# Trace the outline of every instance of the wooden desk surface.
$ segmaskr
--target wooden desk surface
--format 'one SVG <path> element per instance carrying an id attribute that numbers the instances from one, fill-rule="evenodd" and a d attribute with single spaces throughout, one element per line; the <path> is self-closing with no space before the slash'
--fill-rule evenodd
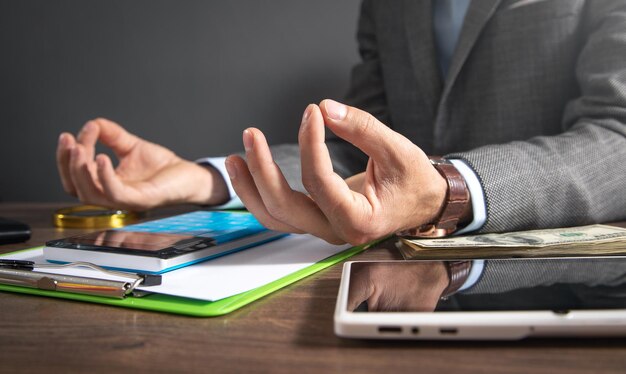
<path id="1" fill-rule="evenodd" d="M 440 372 L 559 373 L 626 373 L 626 339 L 539 339 L 516 342 L 441 342 L 365 341 L 341 339 L 333 334 L 333 313 L 339 284 L 341 265 L 336 265 L 225 316 L 216 318 L 195 318 L 10 293 L 0 292 L 0 372 L 82 372 L 86 371 L 225 372 L 361 372 Z M 0 253 L 42 245 L 44 241 L 74 234 L 80 231 L 53 229 L 50 216 L 59 204 L 15 204 L 1 203 L 0 216 L 17 219 L 30 224 L 33 229 L 33 238 L 26 244 L 0 246 Z M 398 258 L 392 251 L 382 248 L 369 251 L 353 258 L 361 260 Z M 165 212 L 180 213 L 185 207 Z"/>

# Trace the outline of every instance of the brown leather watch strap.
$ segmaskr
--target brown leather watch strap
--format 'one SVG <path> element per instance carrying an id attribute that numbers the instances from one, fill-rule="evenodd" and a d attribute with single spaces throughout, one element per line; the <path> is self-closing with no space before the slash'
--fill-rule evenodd
<path id="1" fill-rule="evenodd" d="M 457 292 L 462 286 L 465 282 L 469 276 L 471 269 L 472 265 L 472 261 L 446 261 L 445 263 L 448 274 L 450 280 L 448 286 L 444 290 L 441 297 L 445 298 Z"/>
<path id="2" fill-rule="evenodd" d="M 440 215 L 434 222 L 397 233 L 401 236 L 426 237 L 441 237 L 449 235 L 456 231 L 459 221 L 465 212 L 470 201 L 470 195 L 467 186 L 463 177 L 456 168 L 450 161 L 440 157 L 434 156 L 430 158 L 431 163 L 435 168 L 446 180 L 448 187 L 445 203 Z"/>

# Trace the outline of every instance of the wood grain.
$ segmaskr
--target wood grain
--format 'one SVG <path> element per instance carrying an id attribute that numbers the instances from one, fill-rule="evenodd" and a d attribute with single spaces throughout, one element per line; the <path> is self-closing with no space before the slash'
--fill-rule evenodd
<path id="1" fill-rule="evenodd" d="M 29 372 L 238 372 L 304 373 L 339 372 L 377 373 L 386 372 L 429 372 L 570 373 L 623 373 L 626 369 L 626 339 L 539 339 L 516 342 L 389 342 L 340 339 L 333 334 L 333 314 L 339 283 L 341 266 L 336 265 L 225 316 L 205 319 L 134 310 L 70 301 L 0 292 L 0 373 Z M 60 204 L 17 204 L 1 203 L 0 216 L 21 220 L 31 225 L 34 235 L 28 243 L 0 246 L 0 253 L 40 245 L 47 240 L 75 234 L 81 230 L 58 230 L 51 227 L 51 214 Z M 354 258 L 360 260 L 400 258 L 386 243 Z M 151 218 L 187 211 L 192 207 L 178 207 L 154 212 Z"/>

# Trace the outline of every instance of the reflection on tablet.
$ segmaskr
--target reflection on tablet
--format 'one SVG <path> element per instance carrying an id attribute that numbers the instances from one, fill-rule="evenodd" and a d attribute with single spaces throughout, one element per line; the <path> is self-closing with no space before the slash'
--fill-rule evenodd
<path id="1" fill-rule="evenodd" d="M 456 312 L 471 311 L 540 310 L 567 311 L 581 309 L 626 309 L 626 258 L 604 258 L 576 259 L 515 260 L 487 260 L 481 262 L 478 276 L 462 286 L 460 291 L 444 299 L 442 294 L 449 284 L 448 270 L 445 261 L 373 262 L 353 263 L 350 278 L 347 307 L 349 311 L 362 312 L 418 312 L 437 311 Z"/>

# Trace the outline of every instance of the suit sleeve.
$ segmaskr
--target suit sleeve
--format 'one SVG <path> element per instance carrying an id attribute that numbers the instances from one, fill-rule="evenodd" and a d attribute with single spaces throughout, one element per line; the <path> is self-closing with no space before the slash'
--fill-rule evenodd
<path id="1" fill-rule="evenodd" d="M 450 155 L 446 157 L 462 159 L 473 168 L 480 179 L 484 190 L 487 209 L 487 220 L 480 232 L 496 232 L 580 225 L 598 222 L 620 221 L 626 219 L 626 7 L 620 2 L 593 2 L 586 21 L 586 39 L 580 52 L 576 66 L 576 76 L 581 95 L 570 102 L 565 108 L 562 122 L 564 130 L 560 135 L 535 137 L 529 140 L 481 147 L 470 151 Z"/>
<path id="2" fill-rule="evenodd" d="M 462 292 L 468 294 L 484 294 L 501 293 L 519 289 L 525 289 L 540 286 L 551 286 L 557 284 L 581 284 L 591 287 L 605 286 L 610 287 L 619 287 L 623 295 L 626 282 L 626 268 L 624 262 L 612 259 L 593 258 L 582 261 L 568 261 L 548 259 L 526 260 L 486 260 L 481 277 L 475 284 Z"/>

